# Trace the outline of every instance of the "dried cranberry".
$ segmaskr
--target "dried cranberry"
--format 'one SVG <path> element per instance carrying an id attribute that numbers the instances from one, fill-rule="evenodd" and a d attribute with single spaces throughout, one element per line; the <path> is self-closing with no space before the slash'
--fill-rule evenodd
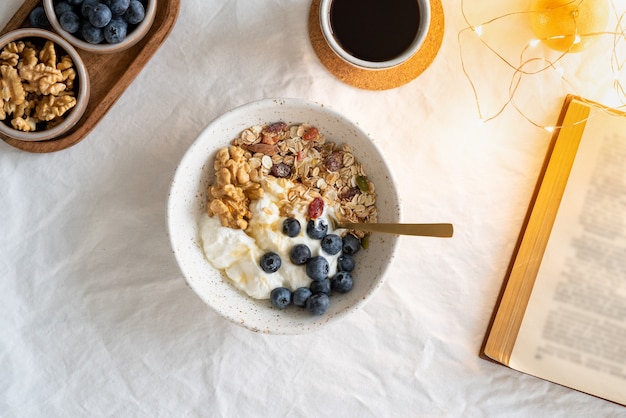
<path id="1" fill-rule="evenodd" d="M 327 156 L 325 160 L 325 165 L 328 171 L 335 172 L 340 170 L 343 166 L 343 155 L 340 151 L 336 151 Z"/>
<path id="2" fill-rule="evenodd" d="M 310 219 L 315 219 L 319 218 L 322 214 L 324 209 L 324 202 L 322 198 L 318 197 L 316 197 L 309 205 L 308 211 L 308 215 Z"/>
<path id="3" fill-rule="evenodd" d="M 303 139 L 307 141 L 309 141 L 317 139 L 319 136 L 319 132 L 317 128 L 313 127 L 312 127 L 308 129 L 307 129 L 303 136 Z"/>
<path id="4" fill-rule="evenodd" d="M 280 178 L 286 178 L 290 176 L 291 174 L 291 168 L 290 166 L 282 162 L 277 164 L 272 165 L 272 166 L 269 173 L 274 176 Z"/>
<path id="5" fill-rule="evenodd" d="M 282 132 L 287 126 L 287 124 L 286 123 L 281 121 L 282 122 L 277 122 L 270 124 L 265 127 L 263 131 L 269 134 Z"/>

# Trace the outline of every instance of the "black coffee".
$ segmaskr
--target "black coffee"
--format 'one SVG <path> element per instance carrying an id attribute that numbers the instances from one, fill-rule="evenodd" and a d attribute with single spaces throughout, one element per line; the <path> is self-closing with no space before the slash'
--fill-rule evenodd
<path id="1" fill-rule="evenodd" d="M 355 57 L 364 60 L 374 62 L 381 62 L 395 58 L 405 51 L 416 37 L 419 21 L 419 8 L 416 0 L 333 0 L 330 10 L 330 23 L 336 39 L 345 50 Z"/>

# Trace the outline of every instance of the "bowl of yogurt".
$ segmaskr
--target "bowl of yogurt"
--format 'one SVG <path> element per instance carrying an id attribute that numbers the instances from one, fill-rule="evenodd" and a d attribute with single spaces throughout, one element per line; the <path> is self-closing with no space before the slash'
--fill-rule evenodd
<path id="1" fill-rule="evenodd" d="M 396 252 L 397 236 L 334 229 L 333 219 L 367 222 L 400 222 L 400 204 L 392 174 L 377 144 L 354 123 L 325 105 L 304 100 L 279 98 L 260 100 L 240 106 L 216 118 L 202 131 L 183 157 L 174 175 L 167 203 L 167 228 L 174 255 L 187 285 L 208 305 L 226 319 L 254 331 L 273 334 L 296 334 L 314 331 L 347 316 L 367 303 L 383 284 L 386 272 Z"/>

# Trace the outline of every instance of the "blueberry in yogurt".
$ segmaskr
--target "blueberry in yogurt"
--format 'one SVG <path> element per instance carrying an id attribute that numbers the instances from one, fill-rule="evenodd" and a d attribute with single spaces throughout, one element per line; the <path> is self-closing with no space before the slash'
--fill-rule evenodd
<path id="1" fill-rule="evenodd" d="M 328 309 L 330 305 L 330 301 L 329 296 L 325 293 L 315 293 L 308 298 L 306 304 L 306 308 L 311 314 L 316 315 L 323 315 Z"/>
<path id="2" fill-rule="evenodd" d="M 306 272 L 307 276 L 313 280 L 318 281 L 327 278 L 330 271 L 330 267 L 328 261 L 322 256 L 316 256 L 309 259 L 306 263 Z"/>
<path id="3" fill-rule="evenodd" d="M 274 252 L 267 252 L 262 256 L 260 261 L 260 265 L 263 271 L 267 273 L 273 273 L 277 271 L 281 266 L 282 262 L 280 256 Z"/>
<path id="4" fill-rule="evenodd" d="M 305 287 L 300 287 L 295 290 L 292 295 L 293 304 L 296 306 L 301 307 L 305 307 L 306 305 L 307 299 L 312 295 L 312 291 L 309 288 Z"/>
<path id="5" fill-rule="evenodd" d="M 349 233 L 343 237 L 343 245 L 342 249 L 344 254 L 352 255 L 356 254 L 359 250 L 361 245 L 360 240 L 353 235 Z"/>
<path id="6" fill-rule="evenodd" d="M 343 271 L 352 272 L 354 269 L 356 264 L 354 258 L 350 255 L 343 253 L 338 257 L 337 262 L 337 268 L 339 271 Z"/>
<path id="7" fill-rule="evenodd" d="M 328 230 L 328 225 L 325 221 L 321 219 L 317 220 L 312 219 L 307 222 L 306 234 L 311 238 L 321 240 L 326 234 Z"/>
<path id="8" fill-rule="evenodd" d="M 270 294 L 270 301 L 275 308 L 281 309 L 285 309 L 291 304 L 292 300 L 292 294 L 290 290 L 284 287 L 279 287 L 272 290 Z"/>
<path id="9" fill-rule="evenodd" d="M 312 281 L 310 286 L 309 287 L 309 288 L 313 294 L 318 293 L 324 293 L 330 295 L 331 291 L 331 280 L 328 278 L 326 278 L 322 280 Z"/>
<path id="10" fill-rule="evenodd" d="M 321 247 L 324 252 L 330 255 L 334 255 L 339 253 L 342 249 L 342 238 L 335 234 L 326 234 L 321 240 Z"/>
<path id="11" fill-rule="evenodd" d="M 289 237 L 295 237 L 299 235 L 301 230 L 301 226 L 299 221 L 295 218 L 289 217 L 284 220 L 282 225 L 282 229 L 283 233 Z"/>
<path id="12" fill-rule="evenodd" d="M 344 271 L 340 271 L 332 278 L 331 283 L 332 290 L 334 290 L 340 293 L 347 293 L 352 289 L 353 285 L 353 278 L 350 272 Z"/>
<path id="13" fill-rule="evenodd" d="M 293 264 L 298 265 L 302 265 L 306 264 L 311 257 L 311 251 L 306 244 L 297 244 L 292 247 L 290 254 L 290 260 Z"/>

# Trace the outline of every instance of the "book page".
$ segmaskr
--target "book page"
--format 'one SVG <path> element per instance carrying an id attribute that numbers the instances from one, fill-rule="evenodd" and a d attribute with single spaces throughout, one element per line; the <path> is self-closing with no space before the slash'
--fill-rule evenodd
<path id="1" fill-rule="evenodd" d="M 587 123 L 535 283 L 527 309 L 508 366 L 520 371 L 626 405 L 626 117 L 613 115 L 593 108 Z"/>

